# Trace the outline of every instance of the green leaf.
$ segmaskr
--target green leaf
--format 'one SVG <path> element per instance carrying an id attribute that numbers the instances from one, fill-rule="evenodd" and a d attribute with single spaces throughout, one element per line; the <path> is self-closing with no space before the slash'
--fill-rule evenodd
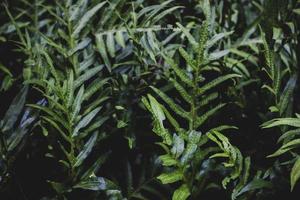
<path id="1" fill-rule="evenodd" d="M 275 157 L 281 155 L 286 152 L 291 150 L 299 146 L 300 146 L 300 139 L 297 139 L 293 140 L 285 144 L 281 147 L 274 153 L 268 156 L 269 157 Z"/>
<path id="2" fill-rule="evenodd" d="M 8 130 L 12 129 L 18 119 L 19 116 L 24 106 L 26 98 L 28 91 L 28 87 L 26 84 L 21 90 L 13 100 L 11 104 L 5 114 L 3 120 L 3 126 L 1 127 L 3 132 Z"/>
<path id="3" fill-rule="evenodd" d="M 101 109 L 103 107 L 99 107 L 95 109 L 88 114 L 79 121 L 79 122 L 74 129 L 73 134 L 72 132 L 72 137 L 75 137 L 79 135 L 79 130 L 89 125 L 90 121 L 91 122 Z"/>
<path id="4" fill-rule="evenodd" d="M 195 86 L 194 85 L 193 82 L 191 78 L 187 76 L 186 72 L 178 67 L 178 66 L 172 59 L 165 56 L 166 57 L 164 57 L 166 61 L 172 68 L 176 74 L 181 80 L 182 81 L 191 87 Z"/>
<path id="5" fill-rule="evenodd" d="M 261 179 L 255 179 L 249 183 L 242 189 L 236 194 L 234 199 L 239 196 L 249 191 L 252 191 L 258 189 L 267 188 L 271 188 L 272 186 L 273 185 L 269 182 Z"/>
<path id="6" fill-rule="evenodd" d="M 296 183 L 299 179 L 300 177 L 300 157 L 298 157 L 296 161 L 297 162 L 295 162 L 290 175 L 291 185 L 291 191 L 292 191 Z"/>
<path id="7" fill-rule="evenodd" d="M 92 77 L 97 75 L 97 73 L 101 71 L 103 67 L 103 65 L 99 65 L 99 66 L 92 68 L 86 71 L 79 77 L 78 78 L 75 82 L 75 86 L 74 86 L 75 88 L 79 87 L 86 81 L 91 79 Z"/>
<path id="8" fill-rule="evenodd" d="M 206 44 L 207 48 L 208 48 L 212 47 L 212 46 L 222 39 L 232 34 L 234 31 L 229 31 L 231 32 L 226 32 L 215 34 L 212 38 L 207 41 L 207 46 Z"/>
<path id="9" fill-rule="evenodd" d="M 229 75 L 225 75 L 217 78 L 211 81 L 198 89 L 197 95 L 201 95 L 207 91 L 226 81 L 229 79 L 231 79 L 237 77 L 241 77 L 240 75 L 236 74 L 227 74 Z"/>
<path id="10" fill-rule="evenodd" d="M 297 79 L 296 75 L 295 75 L 290 78 L 290 79 L 287 83 L 283 92 L 280 97 L 279 108 L 281 117 L 286 110 L 288 106 L 288 104 L 292 103 L 291 101 L 293 92 L 296 85 Z"/>
<path id="11" fill-rule="evenodd" d="M 216 92 L 209 94 L 205 96 L 203 95 L 202 99 L 199 103 L 199 107 L 202 107 L 209 104 L 210 102 L 214 100 L 218 97 L 218 93 Z"/>
<path id="12" fill-rule="evenodd" d="M 218 111 L 226 105 L 227 104 L 220 104 L 216 106 L 200 116 L 201 117 L 197 117 L 195 124 L 195 127 L 198 128 L 200 126 L 207 120 L 212 116 Z"/>
<path id="13" fill-rule="evenodd" d="M 81 177 L 81 179 L 85 179 L 92 176 L 93 174 L 97 173 L 97 172 L 101 166 L 106 160 L 109 154 L 110 153 L 106 153 L 98 157 L 96 161 L 87 169 Z"/>
<path id="14" fill-rule="evenodd" d="M 211 53 L 210 54 L 208 59 L 211 60 L 217 60 L 229 54 L 230 52 L 230 50 L 229 49 L 225 49 L 225 50 L 216 51 Z"/>
<path id="15" fill-rule="evenodd" d="M 91 42 L 92 41 L 91 38 L 85 38 L 83 39 L 82 40 L 82 41 L 76 45 L 76 47 L 72 49 L 68 52 L 68 56 L 71 56 L 78 51 L 83 49 L 87 47 Z"/>
<path id="16" fill-rule="evenodd" d="M 174 193 L 173 192 L 172 200 L 186 200 L 190 195 L 191 194 L 187 185 L 186 184 L 182 184 L 180 188 L 176 189 Z"/>
<path id="17" fill-rule="evenodd" d="M 168 173 L 164 173 L 157 177 L 163 184 L 167 184 L 172 183 L 179 181 L 183 179 L 183 175 L 182 172 L 178 171 L 173 171 L 175 172 Z"/>
<path id="18" fill-rule="evenodd" d="M 191 56 L 181 47 L 180 46 L 179 51 L 181 55 L 185 60 L 188 65 L 195 70 L 196 70 L 198 66 L 196 66 L 196 64 L 192 56 Z"/>
<path id="19" fill-rule="evenodd" d="M 278 142 L 280 142 L 284 140 L 285 142 L 288 141 L 293 138 L 297 135 L 300 135 L 300 128 L 296 128 L 298 129 L 290 130 L 288 131 L 283 134 L 279 137 Z"/>
<path id="20" fill-rule="evenodd" d="M 68 126 L 65 121 L 64 118 L 63 118 L 58 114 L 54 112 L 55 111 L 51 109 L 44 106 L 39 105 L 35 104 L 27 104 L 28 107 L 34 108 L 44 112 L 50 116 L 53 120 L 59 123 L 65 127 L 67 130 L 68 128 Z"/>
<path id="21" fill-rule="evenodd" d="M 192 97 L 191 97 L 185 89 L 185 88 L 180 85 L 175 79 L 170 78 L 170 80 L 173 84 L 176 89 L 180 94 L 183 99 L 187 102 L 192 105 L 193 103 Z"/>
<path id="22" fill-rule="evenodd" d="M 188 143 L 181 158 L 181 163 L 185 165 L 186 164 L 193 158 L 194 154 L 196 151 L 198 146 L 198 142 L 200 141 L 201 136 L 201 132 L 198 132 L 193 130 L 192 132 L 191 130 L 188 136 Z"/>
<path id="23" fill-rule="evenodd" d="M 175 134 L 173 136 L 173 146 L 171 150 L 172 154 L 177 158 L 182 155 L 185 146 L 183 145 L 185 144 L 183 139 L 179 136 Z"/>
<path id="24" fill-rule="evenodd" d="M 264 128 L 269 128 L 277 126 L 287 125 L 290 126 L 300 128 L 300 119 L 296 118 L 277 118 L 260 125 Z"/>
<path id="25" fill-rule="evenodd" d="M 76 118 L 78 115 L 80 111 L 82 102 L 83 100 L 84 89 L 84 85 L 82 85 L 79 90 L 78 94 L 77 94 L 72 106 L 71 121 L 72 121 L 76 120 Z"/>
<path id="26" fill-rule="evenodd" d="M 169 14 L 180 8 L 185 8 L 182 6 L 174 6 L 170 8 L 165 10 L 154 17 L 152 21 L 152 24 L 154 24 L 159 21 L 168 14 Z"/>
<path id="27" fill-rule="evenodd" d="M 81 165 L 83 161 L 87 158 L 90 153 L 91 153 L 92 149 L 96 143 L 98 134 L 96 133 L 94 133 L 87 142 L 84 146 L 83 149 L 76 158 L 76 162 L 74 163 L 73 167 L 77 167 Z"/>
<path id="28" fill-rule="evenodd" d="M 18 148 L 18 143 L 19 145 L 21 141 L 24 137 L 27 132 L 27 129 L 23 128 L 17 128 L 11 135 L 7 140 L 7 144 L 8 146 L 7 151 L 13 151 L 17 146 Z"/>
<path id="29" fill-rule="evenodd" d="M 165 166 L 173 166 L 177 164 L 177 160 L 172 157 L 171 155 L 167 154 L 165 155 L 159 156 L 159 159 L 163 162 L 161 163 Z"/>
<path id="30" fill-rule="evenodd" d="M 111 63 L 108 57 L 107 50 L 106 52 L 106 47 L 103 39 L 103 35 L 101 34 L 96 34 L 96 45 L 97 49 L 99 52 L 109 72 L 111 72 Z"/>
<path id="31" fill-rule="evenodd" d="M 109 82 L 107 81 L 111 79 L 110 78 L 106 78 L 102 79 L 98 78 L 96 79 L 89 85 L 84 94 L 84 100 L 89 100 L 91 96 L 92 96 L 97 92 L 107 83 Z"/>
<path id="32" fill-rule="evenodd" d="M 292 9 L 294 10 L 292 11 L 298 15 L 300 15 L 300 8 L 296 9 Z"/>
<path id="33" fill-rule="evenodd" d="M 98 191 L 102 191 L 107 189 L 107 184 L 104 178 L 100 177 L 98 177 L 92 176 L 85 180 L 80 181 L 77 185 L 74 186 L 74 188 L 79 188 L 89 190 Z"/>
<path id="34" fill-rule="evenodd" d="M 77 38 L 79 34 L 82 30 L 90 21 L 93 16 L 97 13 L 97 11 L 101 9 L 107 2 L 101 2 L 85 13 L 83 17 L 81 18 L 76 26 L 76 27 L 72 34 L 73 37 Z"/>
<path id="35" fill-rule="evenodd" d="M 107 36 L 106 44 L 108 51 L 109 55 L 113 58 L 115 57 L 115 50 L 116 52 L 115 47 L 115 43 L 114 36 L 112 32 L 108 33 Z"/>
<path id="36" fill-rule="evenodd" d="M 53 62 L 51 58 L 48 53 L 44 50 L 40 49 L 41 53 L 43 54 L 46 59 L 47 63 L 49 67 L 49 69 L 54 78 L 55 78 L 56 84 L 59 84 L 60 79 L 59 78 L 56 70 L 53 64 Z"/>
<path id="37" fill-rule="evenodd" d="M 150 86 L 151 88 L 152 89 L 160 96 L 175 113 L 182 117 L 186 119 L 189 119 L 189 115 L 188 112 L 185 111 L 182 107 L 177 104 L 169 97 L 163 92 L 158 89 L 154 87 Z"/>
<path id="38" fill-rule="evenodd" d="M 47 122 L 58 131 L 63 138 L 67 141 L 71 143 L 72 143 L 71 139 L 67 136 L 65 132 L 61 129 L 57 123 L 51 119 L 45 116 L 40 117 L 45 121 Z"/>
<path id="39" fill-rule="evenodd" d="M 160 105 L 156 100 L 155 98 L 150 95 L 148 95 L 148 96 L 150 103 L 151 108 L 154 115 L 158 120 L 162 125 L 163 123 L 163 122 L 166 118 L 162 109 Z"/>
<path id="40" fill-rule="evenodd" d="M 125 40 L 123 36 L 123 32 L 121 31 L 117 31 L 115 37 L 117 43 L 123 48 L 125 48 L 126 47 Z"/>
<path id="41" fill-rule="evenodd" d="M 176 24 L 181 30 L 188 39 L 188 41 L 192 44 L 193 48 L 197 49 L 196 48 L 198 47 L 198 44 L 195 39 L 189 31 L 188 29 L 187 29 L 179 23 L 177 22 Z"/>

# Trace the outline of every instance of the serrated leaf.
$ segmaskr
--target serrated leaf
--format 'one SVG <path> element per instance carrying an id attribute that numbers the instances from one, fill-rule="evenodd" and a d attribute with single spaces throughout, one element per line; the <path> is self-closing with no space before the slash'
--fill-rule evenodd
<path id="1" fill-rule="evenodd" d="M 226 105 L 227 104 L 220 104 L 216 106 L 205 113 L 201 115 L 201 116 L 196 119 L 195 126 L 197 129 L 200 126 L 207 120 L 212 116 L 218 111 Z"/>
<path id="2" fill-rule="evenodd" d="M 196 64 L 192 56 L 191 56 L 181 47 L 180 46 L 179 51 L 181 55 L 185 60 L 188 65 L 195 70 L 196 70 L 198 66 L 196 66 Z"/>
<path id="3" fill-rule="evenodd" d="M 84 94 L 84 100 L 87 100 L 103 87 L 108 81 L 109 79 L 110 81 L 110 78 L 106 78 L 102 79 L 98 78 L 96 79 L 89 85 Z"/>
<path id="4" fill-rule="evenodd" d="M 75 29 L 72 34 L 72 36 L 76 38 L 82 30 L 89 22 L 90 20 L 107 2 L 102 2 L 98 4 L 84 14 L 82 18 L 81 18 L 77 24 Z"/>
<path id="5" fill-rule="evenodd" d="M 236 74 L 228 74 L 223 76 L 222 76 L 215 79 L 209 82 L 203 86 L 198 89 L 197 95 L 201 95 L 207 91 L 226 81 L 233 78 L 240 77 L 241 77 L 240 75 Z"/>
<path id="6" fill-rule="evenodd" d="M 180 85 L 175 79 L 170 78 L 170 80 L 173 84 L 176 89 L 184 100 L 190 104 L 192 105 L 193 103 L 192 97 L 191 97 L 185 89 L 185 88 Z"/>
<path id="7" fill-rule="evenodd" d="M 176 74 L 181 80 L 182 81 L 191 87 L 193 87 L 193 82 L 191 78 L 187 76 L 186 72 L 178 67 L 178 66 L 172 59 L 165 56 L 165 58 L 166 62 L 170 65 Z"/>
<path id="8" fill-rule="evenodd" d="M 189 115 L 182 107 L 177 104 L 169 97 L 164 93 L 156 88 L 151 86 L 151 90 L 152 88 L 162 99 L 163 100 L 164 100 L 173 111 L 180 116 L 186 119 L 189 119 Z"/>

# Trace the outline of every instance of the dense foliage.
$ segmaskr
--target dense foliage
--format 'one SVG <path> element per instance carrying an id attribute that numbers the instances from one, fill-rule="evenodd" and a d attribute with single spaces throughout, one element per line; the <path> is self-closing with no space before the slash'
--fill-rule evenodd
<path id="1" fill-rule="evenodd" d="M 300 192 L 300 108 L 299 104 L 300 20 L 300 0 L 233 0 L 229 1 L 215 0 L 148 0 L 11 0 L 2 2 L 0 11 L 0 200 L 66 200 L 80 199 L 93 200 L 97 199 L 118 200 L 164 200 L 229 199 L 233 200 L 298 199 Z"/>

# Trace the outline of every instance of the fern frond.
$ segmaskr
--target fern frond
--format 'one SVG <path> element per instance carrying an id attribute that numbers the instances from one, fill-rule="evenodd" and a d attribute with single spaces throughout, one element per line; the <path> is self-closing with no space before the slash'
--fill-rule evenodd
<path id="1" fill-rule="evenodd" d="M 203 94 L 207 91 L 226 81 L 229 79 L 240 77 L 241 77 L 240 75 L 236 74 L 229 74 L 222 76 L 215 79 L 209 82 L 203 86 L 198 89 L 197 94 L 199 96 Z"/>
<path id="2" fill-rule="evenodd" d="M 189 113 L 185 111 L 182 107 L 177 104 L 169 97 L 163 92 L 152 86 L 151 85 L 151 89 L 157 93 L 155 94 L 157 94 L 161 97 L 163 101 L 165 101 L 170 108 L 177 114 L 182 117 L 188 120 L 189 118 Z"/>

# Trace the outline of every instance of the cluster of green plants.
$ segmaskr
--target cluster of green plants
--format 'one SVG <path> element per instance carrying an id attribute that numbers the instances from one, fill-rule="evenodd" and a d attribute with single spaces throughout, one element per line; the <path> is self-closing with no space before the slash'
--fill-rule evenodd
<path id="1" fill-rule="evenodd" d="M 294 0 L 188 0 L 184 1 L 174 0 L 63 0 L 12 0 L 1 3 L 0 11 L 0 200 L 71 200 L 75 199 L 140 200 L 168 200 L 225 199 L 236 200 L 297 199 L 300 189 L 300 115 L 298 79 L 300 58 L 300 0 Z"/>

